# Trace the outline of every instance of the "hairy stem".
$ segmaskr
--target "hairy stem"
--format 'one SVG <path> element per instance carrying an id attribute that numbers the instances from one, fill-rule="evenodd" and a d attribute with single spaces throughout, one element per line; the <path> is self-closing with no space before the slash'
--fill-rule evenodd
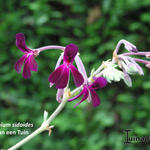
<path id="1" fill-rule="evenodd" d="M 15 145 L 8 149 L 9 150 L 15 150 L 17 149 L 29 141 L 42 132 L 48 130 L 48 128 L 50 124 L 56 117 L 61 111 L 64 107 L 66 103 L 69 98 L 70 97 L 65 98 L 64 96 L 63 100 L 52 114 L 45 122 L 43 122 L 41 126 L 36 130 L 28 136 Z M 78 87 L 80 88 L 77 88 L 71 92 L 71 95 L 75 94 L 77 91 L 81 90 L 82 87 Z"/>
<path id="2" fill-rule="evenodd" d="M 60 112 L 64 107 L 67 101 L 67 99 L 64 99 L 53 113 L 47 120 L 46 123 L 49 125 L 54 118 L 55 120 L 55 118 Z"/>
<path id="3" fill-rule="evenodd" d="M 42 127 L 40 127 L 28 136 L 12 147 L 7 150 L 15 150 L 23 145 L 29 141 L 36 136 L 42 132 L 47 130 L 52 120 L 55 119 L 56 116 L 58 115 L 65 105 L 67 101 L 67 99 L 64 99 L 52 114 L 47 120 L 46 122 L 42 122 L 44 123 L 40 126 Z"/>
<path id="4" fill-rule="evenodd" d="M 42 127 L 40 127 L 31 134 L 25 138 L 15 145 L 8 149 L 9 150 L 15 150 L 23 145 L 27 142 L 29 141 L 36 136 L 45 130 L 47 130 L 41 126 Z"/>

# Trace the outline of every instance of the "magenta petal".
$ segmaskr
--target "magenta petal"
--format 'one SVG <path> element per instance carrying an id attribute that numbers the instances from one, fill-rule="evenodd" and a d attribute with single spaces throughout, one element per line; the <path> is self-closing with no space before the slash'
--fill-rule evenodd
<path id="1" fill-rule="evenodd" d="M 63 72 L 63 68 L 66 66 L 63 64 L 61 65 L 55 70 L 51 73 L 48 79 L 49 82 L 54 83 L 58 80 Z"/>
<path id="2" fill-rule="evenodd" d="M 17 34 L 16 35 L 16 45 L 18 48 L 20 50 L 25 53 L 25 52 L 29 52 L 32 50 L 28 48 L 27 47 L 25 42 L 25 38 L 24 34 L 20 33 L 19 33 Z"/>
<path id="3" fill-rule="evenodd" d="M 25 62 L 23 70 L 23 77 L 26 78 L 30 78 L 31 77 L 31 73 L 29 61 L 29 57 L 28 57 Z"/>
<path id="4" fill-rule="evenodd" d="M 92 103 L 94 107 L 98 107 L 96 106 L 100 105 L 100 99 L 96 92 L 95 93 L 94 89 L 90 88 L 90 90 L 92 98 Z"/>
<path id="5" fill-rule="evenodd" d="M 59 58 L 56 64 L 55 69 L 56 69 L 60 66 L 61 60 L 62 62 L 63 56 L 65 54 L 62 53 Z M 50 87 L 52 87 L 54 84 L 55 83 L 50 83 Z"/>
<path id="6" fill-rule="evenodd" d="M 67 45 L 64 51 L 64 55 L 63 60 L 68 63 L 72 63 L 74 60 L 74 59 L 78 52 L 78 47 L 74 44 L 70 43 L 72 44 Z"/>
<path id="7" fill-rule="evenodd" d="M 95 80 L 91 85 L 92 88 L 95 89 L 104 88 L 107 84 L 107 80 L 106 79 L 102 77 L 97 77 L 99 78 L 94 78 Z"/>
<path id="8" fill-rule="evenodd" d="M 88 98 L 89 94 L 89 92 L 87 88 L 85 88 L 83 97 L 80 102 L 75 105 L 75 108 L 77 106 Z"/>
<path id="9" fill-rule="evenodd" d="M 33 54 L 29 56 L 29 61 L 30 69 L 33 71 L 37 72 L 38 70 L 38 66 L 35 60 L 35 58 Z"/>
<path id="10" fill-rule="evenodd" d="M 63 71 L 61 75 L 58 80 L 57 80 L 55 84 L 56 86 L 56 88 L 61 89 L 65 88 L 67 86 L 69 78 L 69 72 L 70 72 L 69 68 L 66 67 L 68 66 L 65 66 L 62 71 Z"/>
<path id="11" fill-rule="evenodd" d="M 21 72 L 21 69 L 24 62 L 27 56 L 28 55 L 24 55 L 16 62 L 15 67 L 15 69 L 18 73 Z"/>
<path id="12" fill-rule="evenodd" d="M 71 70 L 74 80 L 76 86 L 78 87 L 82 85 L 84 81 L 83 77 L 79 71 L 71 64 L 69 65 L 71 66 L 69 66 Z"/>

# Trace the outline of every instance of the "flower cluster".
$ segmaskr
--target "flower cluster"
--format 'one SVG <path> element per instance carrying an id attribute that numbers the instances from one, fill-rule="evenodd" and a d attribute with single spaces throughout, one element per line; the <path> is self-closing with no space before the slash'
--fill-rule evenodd
<path id="1" fill-rule="evenodd" d="M 74 81 L 76 87 L 78 87 L 78 91 L 81 90 L 79 94 L 73 97 L 68 99 L 68 101 L 72 101 L 82 96 L 82 99 L 74 106 L 78 105 L 87 99 L 88 102 L 92 102 L 94 108 L 100 104 L 100 99 L 96 91 L 97 90 L 106 86 L 108 81 L 110 83 L 113 81 L 117 82 L 122 79 L 130 88 L 132 85 L 132 81 L 130 76 L 135 74 L 144 75 L 144 73 L 141 67 L 138 63 L 143 63 L 146 67 L 150 68 L 150 61 L 133 57 L 130 56 L 145 56 L 148 60 L 150 57 L 150 52 L 139 52 L 135 45 L 125 40 L 120 40 L 117 45 L 114 51 L 112 60 L 103 61 L 99 68 L 97 70 L 93 70 L 89 78 L 87 76 L 85 68 L 79 55 L 78 48 L 75 44 L 70 44 L 65 47 L 53 45 L 35 49 L 31 49 L 26 46 L 25 39 L 24 35 L 21 33 L 16 34 L 16 47 L 25 54 L 15 63 L 15 69 L 19 74 L 23 65 L 24 65 L 22 74 L 24 78 L 31 78 L 31 71 L 38 72 L 38 67 L 36 62 L 35 57 L 39 55 L 40 52 L 49 49 L 59 49 L 63 51 L 60 56 L 56 64 L 55 70 L 49 75 L 48 79 L 51 88 L 54 84 L 57 89 L 57 93 L 56 98 L 58 102 L 61 102 L 66 88 L 69 89 L 70 73 L 71 73 L 73 77 Z M 128 50 L 128 53 L 118 54 L 121 44 L 124 44 L 125 49 Z M 77 67 L 73 66 L 74 61 Z M 64 62 L 61 64 L 62 60 Z"/>
<path id="2" fill-rule="evenodd" d="M 74 44 L 71 43 L 64 48 L 61 48 L 63 51 L 58 60 L 54 71 L 50 74 L 48 80 L 50 83 L 50 87 L 52 87 L 55 83 L 56 88 L 58 89 L 56 98 L 58 102 L 61 102 L 61 97 L 62 97 L 64 93 L 64 89 L 69 86 L 69 79 L 70 73 L 71 71 L 76 87 L 81 87 L 82 90 L 80 94 L 71 99 L 68 100 L 71 101 L 78 98 L 82 95 L 84 95 L 82 99 L 78 104 L 87 99 L 92 102 L 93 106 L 95 107 L 99 105 L 100 104 L 100 100 L 98 96 L 95 91 L 96 90 L 105 87 L 107 83 L 106 79 L 102 77 L 98 78 L 93 78 L 93 83 L 88 82 L 88 78 L 83 64 L 81 59 L 80 59 L 78 51 L 78 47 Z M 26 46 L 25 39 L 24 35 L 22 33 L 18 33 L 16 36 L 16 46 L 25 54 L 16 62 L 15 67 L 16 70 L 19 74 L 21 71 L 21 69 L 24 63 L 23 72 L 23 77 L 26 78 L 30 78 L 31 76 L 31 71 L 37 71 L 38 69 L 37 62 L 36 64 L 35 57 L 45 48 L 31 49 Z M 78 68 L 76 68 L 73 64 L 74 60 Z M 56 49 L 59 47 L 57 46 L 52 46 L 52 48 Z M 61 64 L 62 59 L 63 60 L 63 64 Z"/>

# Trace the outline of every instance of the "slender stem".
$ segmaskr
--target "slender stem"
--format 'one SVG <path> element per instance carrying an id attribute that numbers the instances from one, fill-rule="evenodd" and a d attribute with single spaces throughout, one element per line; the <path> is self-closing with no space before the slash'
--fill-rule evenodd
<path id="1" fill-rule="evenodd" d="M 59 105 L 49 118 L 44 122 L 43 123 L 41 126 L 42 127 L 40 127 L 28 136 L 15 145 L 8 149 L 9 150 L 15 150 L 23 145 L 39 134 L 44 131 L 47 130 L 48 126 L 50 125 L 51 121 L 55 119 L 55 118 L 61 111 L 64 107 L 66 103 L 69 98 L 64 98 L 64 99 Z M 82 86 L 78 88 L 77 88 L 71 92 L 71 96 L 72 95 L 78 91 L 81 90 Z"/>
<path id="2" fill-rule="evenodd" d="M 9 150 L 15 150 L 23 145 L 27 142 L 31 140 L 31 139 L 45 130 L 45 128 L 43 128 L 42 126 L 40 127 L 31 134 L 25 138 L 15 145 L 8 149 Z"/>
<path id="3" fill-rule="evenodd" d="M 132 52 L 128 52 L 130 53 L 125 53 L 120 55 L 124 56 L 137 55 L 145 55 L 143 56 L 147 55 L 150 55 L 150 52 L 138 52 L 136 53 Z"/>
<path id="4" fill-rule="evenodd" d="M 83 87 L 84 86 L 81 86 L 75 89 L 71 92 L 71 95 L 73 95 L 77 92 L 81 90 Z"/>
<path id="5" fill-rule="evenodd" d="M 97 77 L 101 77 L 103 75 L 103 71 L 99 73 L 95 76 Z"/>
<path id="6" fill-rule="evenodd" d="M 45 46 L 37 49 L 39 52 L 51 49 L 59 49 L 63 51 L 64 51 L 65 47 L 61 46 L 53 45 L 49 45 L 51 46 Z"/>
<path id="7" fill-rule="evenodd" d="M 122 45 L 124 40 L 120 40 L 117 44 L 115 50 L 113 51 L 112 60 L 113 63 L 117 63 L 116 62 L 118 58 L 118 52 L 121 45 L 121 43 Z"/>
<path id="8" fill-rule="evenodd" d="M 58 115 L 65 105 L 67 101 L 67 99 L 64 99 L 57 108 L 48 119 L 46 122 L 42 122 L 44 123 L 40 126 L 42 127 L 40 127 L 31 134 L 22 140 L 18 143 L 12 147 L 7 150 L 15 150 L 23 145 L 27 142 L 29 141 L 36 136 L 42 132 L 46 130 L 47 130 L 48 127 L 52 120 Z"/>
<path id="9" fill-rule="evenodd" d="M 116 48 L 115 49 L 116 54 L 117 54 L 121 45 L 121 43 L 122 45 L 124 40 L 120 40 L 117 44 Z"/>
<path id="10" fill-rule="evenodd" d="M 150 61 L 148 61 L 136 58 L 132 58 L 137 62 L 146 64 L 150 64 Z"/>
<path id="11" fill-rule="evenodd" d="M 47 120 L 46 123 L 49 125 L 54 118 L 55 120 L 55 118 L 60 112 L 64 107 L 67 101 L 67 99 L 64 99 L 53 113 Z"/>
<path id="12" fill-rule="evenodd" d="M 103 65 L 101 65 L 93 74 L 93 76 L 95 76 L 103 69 Z"/>

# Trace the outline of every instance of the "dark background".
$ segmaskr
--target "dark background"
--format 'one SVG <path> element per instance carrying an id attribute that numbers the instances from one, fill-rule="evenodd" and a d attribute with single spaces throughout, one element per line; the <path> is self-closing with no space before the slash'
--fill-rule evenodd
<path id="1" fill-rule="evenodd" d="M 56 88 L 49 88 L 48 78 L 49 74 L 53 71 L 60 52 L 55 50 L 42 52 L 36 59 L 39 69 L 38 73 L 32 73 L 32 78 L 27 80 L 14 70 L 14 64 L 23 54 L 16 48 L 15 41 L 15 37 L 16 33 L 20 32 L 24 33 L 26 37 L 27 45 L 32 48 L 36 48 L 47 45 L 66 45 L 70 43 L 74 43 L 78 45 L 81 56 L 87 70 L 88 76 L 92 68 L 97 68 L 103 61 L 112 57 L 112 53 L 117 43 L 121 39 L 125 39 L 136 45 L 139 50 L 148 51 L 150 43 L 150 0 L 70 0 L 35 0 L 37 1 L 24 0 L 20 1 L 16 0 L 1 0 L 0 3 L 0 122 L 8 123 L 21 122 L 29 122 L 34 124 L 34 128 L 27 128 L 31 133 L 40 126 L 43 120 L 43 113 L 45 109 L 51 114 L 58 105 L 55 99 Z M 150 136 L 150 91 L 150 79 L 149 75 L 150 71 L 146 68 L 144 71 L 145 77 L 133 76 L 133 87 L 129 88 L 122 82 L 109 84 L 105 89 L 101 89 L 98 93 L 101 98 L 101 106 L 94 108 L 89 104 L 85 102 L 74 109 L 73 107 L 79 100 L 69 103 L 58 117 L 51 123 L 55 125 L 51 136 L 49 137 L 47 132 L 41 134 L 23 146 L 20 150 L 34 150 L 38 149 L 47 150 L 51 149 L 60 150 L 138 150 L 149 150 L 149 144 L 138 144 L 124 145 L 124 135 L 123 130 L 128 129 L 134 130 L 131 135 L 142 136 Z M 11 135 L 13 136 L 4 135 L 0 135 L 0 148 L 6 149 L 20 141 L 25 136 Z M 16 128 L 0 128 L 0 130 L 16 130 Z M 18 128 L 23 130 L 24 128 Z"/>

